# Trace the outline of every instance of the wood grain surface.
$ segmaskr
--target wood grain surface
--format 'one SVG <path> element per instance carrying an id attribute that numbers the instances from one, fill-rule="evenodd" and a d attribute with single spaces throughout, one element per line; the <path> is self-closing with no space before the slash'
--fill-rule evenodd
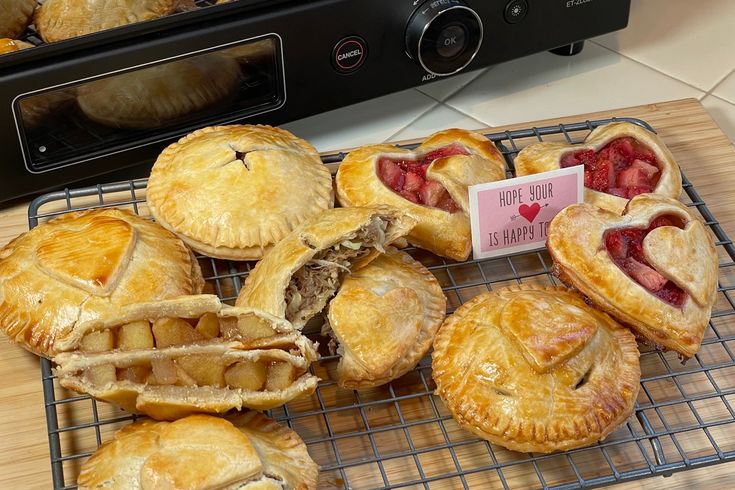
<path id="1" fill-rule="evenodd" d="M 656 129 L 702 197 L 730 237 L 735 237 L 735 149 L 709 116 L 697 100 L 675 101 L 488 129 L 492 131 L 512 129 L 618 116 L 638 117 L 647 121 Z M 10 343 L 3 334 L 0 338 L 0 470 L 0 488 L 51 488 L 51 479 L 47 432 L 38 358 Z M 735 488 L 735 464 L 729 463 L 675 474 L 668 478 L 655 477 L 616 485 L 617 489 L 657 489 L 663 486 L 670 490 L 695 488 L 724 489 Z M 27 202 L 0 209 L 0 246 L 27 229 Z M 445 450 L 425 453 L 421 457 L 422 466 L 437 474 L 452 471 L 453 465 Z M 374 486 L 374 469 L 354 465 L 348 473 L 354 488 Z M 340 452 L 349 455 L 367 454 L 370 450 L 364 438 L 340 439 Z M 416 471 L 414 462 L 397 459 L 390 463 L 391 473 L 409 480 Z M 89 430 L 86 435 L 64 434 L 61 442 L 71 448 L 82 447 L 94 442 L 94 431 Z M 59 410 L 61 424 L 88 420 L 89 415 L 71 405 Z M 360 421 L 353 418 L 351 412 L 331 420 L 338 427 L 359 429 Z M 492 480 L 480 473 L 468 477 L 467 481 L 474 488 L 493 488 Z M 423 408 L 415 404 L 407 404 L 403 416 L 407 418 L 421 416 Z M 729 424 L 727 433 L 717 440 L 726 442 L 730 451 L 735 443 L 735 429 Z M 435 436 L 416 428 L 411 435 L 417 445 Z M 686 435 L 678 436 L 679 442 L 688 447 L 699 447 L 698 435 L 692 433 L 688 441 Z M 430 488 L 456 488 L 461 483 L 456 479 L 436 481 Z M 511 470 L 505 474 L 509 480 L 523 484 L 526 476 L 521 468 L 515 473 Z M 735 371 L 730 370 L 719 383 L 735 387 Z M 719 408 L 705 405 L 697 408 L 700 414 L 715 413 Z M 102 416 L 120 414 L 102 405 Z M 594 466 L 598 461 L 578 462 L 581 468 Z M 701 381 L 693 379 L 687 389 L 696 390 Z M 385 433 L 384 444 L 390 445 L 391 433 Z M 339 479 L 336 475 L 330 482 L 339 487 Z M 111 426 L 103 434 L 103 439 L 110 436 Z M 457 429 L 456 437 L 464 437 L 464 431 Z M 310 448 L 317 453 L 323 451 L 316 445 Z M 72 472 L 78 462 L 68 464 Z M 550 459 L 547 466 L 554 465 L 556 460 Z M 348 395 L 334 391 L 336 397 Z M 371 418 L 371 425 L 380 422 Z M 379 416 L 368 412 L 368 417 Z M 468 453 L 465 458 L 476 457 Z M 560 471 L 558 467 L 547 471 Z M 440 406 L 442 415 L 447 412 Z"/>

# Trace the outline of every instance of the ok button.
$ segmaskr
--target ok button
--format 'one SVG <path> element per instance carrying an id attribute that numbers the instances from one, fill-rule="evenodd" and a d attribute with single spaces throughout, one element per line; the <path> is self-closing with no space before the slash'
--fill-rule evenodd
<path id="1" fill-rule="evenodd" d="M 436 53 L 443 58 L 448 59 L 452 58 L 462 53 L 464 50 L 466 42 L 466 29 L 460 24 L 454 23 L 448 25 L 442 29 L 437 37 L 436 44 Z"/>

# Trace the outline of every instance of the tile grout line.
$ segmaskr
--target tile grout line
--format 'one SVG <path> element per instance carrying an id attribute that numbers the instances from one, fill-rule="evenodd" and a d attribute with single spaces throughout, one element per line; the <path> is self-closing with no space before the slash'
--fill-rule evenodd
<path id="1" fill-rule="evenodd" d="M 728 102 L 732 104 L 735 104 L 734 102 L 731 102 L 727 99 L 725 99 L 714 94 L 714 91 L 728 78 L 732 75 L 735 74 L 735 66 L 731 71 L 726 74 L 723 78 L 718 81 L 706 95 L 708 96 L 710 95 L 719 98 Z"/>
<path id="2" fill-rule="evenodd" d="M 404 130 L 409 126 L 428 113 L 440 105 L 442 103 L 415 88 L 418 92 L 432 100 L 436 102 L 428 108 L 428 109 L 418 114 L 415 118 L 410 120 L 406 125 L 400 128 L 383 140 L 383 143 L 389 143 L 394 140 L 395 136 Z"/>
<path id="3" fill-rule="evenodd" d="M 590 43 L 614 53 L 620 56 L 637 64 L 645 67 L 670 79 L 674 80 L 678 82 L 686 85 L 704 94 L 699 100 L 709 94 L 708 92 L 686 81 L 682 80 L 659 69 L 649 65 L 627 55 L 601 44 L 591 40 L 588 40 Z"/>
<path id="4" fill-rule="evenodd" d="M 448 108 L 456 111 L 461 114 L 482 124 L 489 128 L 495 127 L 494 126 L 480 119 L 476 116 L 470 114 L 464 111 L 459 108 L 444 102 L 443 105 Z"/>
<path id="5" fill-rule="evenodd" d="M 417 87 L 415 88 L 423 94 L 435 100 L 440 103 L 442 103 L 452 97 L 471 84 L 475 81 L 493 66 L 482 68 L 477 70 L 477 74 L 471 80 L 452 91 L 448 94 L 441 100 L 433 96 L 422 91 Z"/>

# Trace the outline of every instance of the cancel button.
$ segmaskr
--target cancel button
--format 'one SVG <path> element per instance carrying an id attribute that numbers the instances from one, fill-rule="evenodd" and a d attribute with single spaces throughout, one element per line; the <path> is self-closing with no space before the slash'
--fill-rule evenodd
<path id="1" fill-rule="evenodd" d="M 335 46 L 332 53 L 332 63 L 335 69 L 341 73 L 350 73 L 356 71 L 364 62 L 367 56 L 367 44 L 361 37 L 355 36 L 350 36 L 339 41 Z"/>

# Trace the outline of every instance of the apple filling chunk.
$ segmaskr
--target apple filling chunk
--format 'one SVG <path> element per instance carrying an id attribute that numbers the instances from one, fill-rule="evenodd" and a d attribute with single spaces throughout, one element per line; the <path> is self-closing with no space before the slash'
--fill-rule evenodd
<path id="1" fill-rule="evenodd" d="M 127 381 L 139 384 L 207 387 L 241 389 L 251 391 L 273 391 L 285 389 L 306 370 L 297 368 L 287 361 L 275 360 L 270 355 L 255 356 L 256 360 L 238 360 L 236 356 L 225 361 L 221 355 L 205 354 L 184 354 L 172 356 L 168 350 L 149 358 L 142 357 L 131 365 L 125 362 L 118 366 L 113 363 L 95 365 L 84 369 L 83 376 L 91 384 L 104 385 L 120 381 Z M 213 313 L 189 320 L 178 318 L 162 318 L 151 322 L 144 320 L 128 323 L 115 328 L 90 332 L 82 338 L 80 348 L 81 352 L 98 353 L 165 349 L 193 345 L 204 346 L 219 342 L 223 328 L 219 317 Z M 231 331 L 246 344 L 249 340 L 264 339 L 278 334 L 266 321 L 256 317 L 242 317 Z M 294 347 L 290 344 L 285 350 Z"/>

